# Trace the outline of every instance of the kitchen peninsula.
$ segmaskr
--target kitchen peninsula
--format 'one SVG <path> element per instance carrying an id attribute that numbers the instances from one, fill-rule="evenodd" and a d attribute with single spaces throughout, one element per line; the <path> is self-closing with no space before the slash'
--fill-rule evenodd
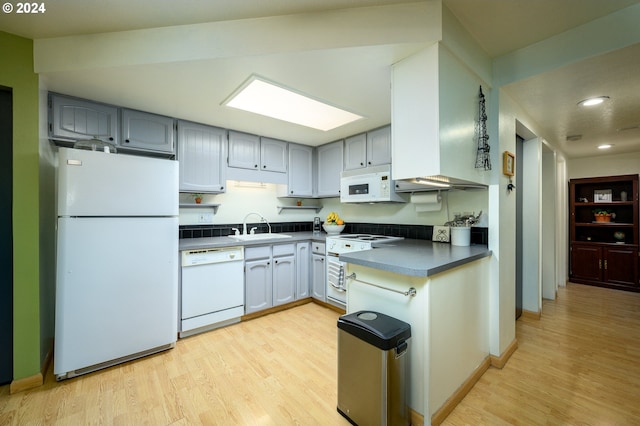
<path id="1" fill-rule="evenodd" d="M 446 415 L 451 407 L 450 400 L 464 384 L 478 378 L 489 366 L 489 317 L 490 313 L 489 282 L 491 252 L 484 244 L 461 247 L 435 242 L 416 240 L 404 240 L 372 250 L 341 255 L 339 260 L 347 262 L 347 313 L 363 310 L 372 310 L 392 316 L 411 324 L 412 336 L 409 346 L 409 404 L 414 416 L 416 412 L 427 420 L 424 424 L 439 423 L 438 419 Z M 410 288 L 416 289 L 414 296 L 410 295 Z"/>

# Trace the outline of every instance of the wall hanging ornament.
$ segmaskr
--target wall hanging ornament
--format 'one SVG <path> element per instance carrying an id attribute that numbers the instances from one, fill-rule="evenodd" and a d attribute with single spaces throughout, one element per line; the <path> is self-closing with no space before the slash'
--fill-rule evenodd
<path id="1" fill-rule="evenodd" d="M 478 141 L 476 161 L 475 168 L 482 168 L 485 170 L 491 170 L 490 151 L 490 147 L 488 143 L 489 138 L 486 125 L 487 117 L 485 107 L 485 97 L 482 91 L 482 86 L 480 86 L 479 93 L 479 103 L 478 126 L 477 135 L 478 133 Z"/>

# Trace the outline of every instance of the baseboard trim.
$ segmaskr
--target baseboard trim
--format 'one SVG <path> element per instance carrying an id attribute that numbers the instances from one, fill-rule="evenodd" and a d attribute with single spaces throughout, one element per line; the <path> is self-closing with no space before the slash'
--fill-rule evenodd
<path id="1" fill-rule="evenodd" d="M 319 300 L 314 298 L 312 301 L 314 303 L 332 310 L 341 314 L 345 314 L 346 312 L 345 310 L 329 303 L 325 302 Z"/>
<path id="2" fill-rule="evenodd" d="M 469 392 L 484 373 L 488 370 L 491 365 L 491 360 L 488 355 L 477 368 L 472 373 L 467 379 L 445 402 L 431 417 L 431 426 L 439 426 Z"/>
<path id="3" fill-rule="evenodd" d="M 420 426 L 424 425 L 424 416 L 416 411 L 412 410 L 414 409 L 409 408 L 410 424 L 412 426 Z"/>
<path id="4" fill-rule="evenodd" d="M 283 311 L 294 307 L 306 304 L 311 302 L 313 300 L 310 298 L 304 298 L 296 301 L 281 305 L 269 308 L 259 311 L 251 313 L 241 316 L 241 321 L 245 321 L 253 319 L 260 317 L 277 312 Z"/>
<path id="5" fill-rule="evenodd" d="M 16 380 L 13 380 L 10 385 L 9 390 L 10 394 L 18 393 L 27 390 L 35 388 L 44 385 L 44 379 L 51 363 L 53 355 L 52 348 L 47 353 L 43 362 L 41 366 L 41 371 L 38 373 L 31 376 Z"/>
<path id="6" fill-rule="evenodd" d="M 518 348 L 518 343 L 515 338 L 511 343 L 506 349 L 500 356 L 496 356 L 492 355 L 490 356 L 491 362 L 491 366 L 500 369 L 504 367 L 512 355 Z"/>
<path id="7" fill-rule="evenodd" d="M 537 311 L 537 312 L 525 310 L 523 309 L 522 313 L 521 318 L 526 319 L 530 319 L 539 320 L 541 317 L 541 311 Z"/>

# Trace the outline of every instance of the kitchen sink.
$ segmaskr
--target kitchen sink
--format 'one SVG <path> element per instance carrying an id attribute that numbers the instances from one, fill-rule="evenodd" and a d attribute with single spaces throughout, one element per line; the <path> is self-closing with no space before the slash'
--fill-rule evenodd
<path id="1" fill-rule="evenodd" d="M 275 239 L 285 239 L 293 237 L 290 235 L 278 233 L 259 233 L 257 234 L 253 234 L 233 235 L 229 235 L 229 237 L 240 241 L 252 241 L 256 240 Z"/>

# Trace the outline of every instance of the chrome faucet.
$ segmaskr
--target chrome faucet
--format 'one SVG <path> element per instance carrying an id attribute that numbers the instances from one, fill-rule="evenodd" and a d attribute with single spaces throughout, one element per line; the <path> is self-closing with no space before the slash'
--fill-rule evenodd
<path id="1" fill-rule="evenodd" d="M 269 222 L 261 214 L 254 212 L 250 212 L 244 217 L 243 222 L 243 234 L 247 236 L 247 226 L 246 222 L 248 217 L 251 215 L 256 215 L 260 217 L 260 222 L 262 223 L 266 223 L 268 227 L 268 232 L 271 233 L 271 227 Z M 256 228 L 255 227 L 251 229 L 251 233 L 253 233 Z"/>

